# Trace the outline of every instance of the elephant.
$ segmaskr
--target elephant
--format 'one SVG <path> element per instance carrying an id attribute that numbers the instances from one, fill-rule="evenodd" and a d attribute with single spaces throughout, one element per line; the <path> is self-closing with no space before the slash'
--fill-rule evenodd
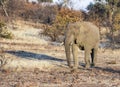
<path id="1" fill-rule="evenodd" d="M 85 68 L 89 68 L 96 65 L 98 48 L 99 48 L 99 43 L 100 39 L 99 28 L 97 26 L 90 22 L 85 21 L 81 21 L 81 22 L 70 23 L 66 26 L 65 37 L 64 43 L 66 56 L 67 60 L 67 63 L 69 67 L 74 69 L 78 69 L 79 62 L 78 59 L 77 55 L 78 49 L 79 48 L 80 50 L 84 50 L 85 52 L 84 56 L 85 64 Z M 72 52 L 74 64 L 72 67 L 72 59 L 70 55 L 71 55 L 70 52 Z M 91 56 L 91 61 L 89 57 Z"/>

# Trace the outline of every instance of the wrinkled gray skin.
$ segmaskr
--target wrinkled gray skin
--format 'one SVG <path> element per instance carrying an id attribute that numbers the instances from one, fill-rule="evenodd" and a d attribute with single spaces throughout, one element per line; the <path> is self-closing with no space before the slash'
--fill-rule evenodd
<path id="1" fill-rule="evenodd" d="M 77 69 L 79 64 L 78 58 L 77 56 L 78 48 L 82 49 L 80 50 L 85 50 L 85 65 L 86 63 L 85 67 L 88 68 L 95 65 L 96 63 L 97 52 L 99 43 L 100 36 L 99 35 L 99 29 L 93 24 L 89 22 L 75 22 L 77 23 L 72 23 L 67 25 L 67 28 L 65 34 L 65 40 L 64 45 L 65 43 L 65 49 L 67 61 L 69 67 L 75 69 Z M 72 60 L 70 56 L 70 47 L 72 50 L 73 59 L 74 63 L 74 66 L 72 66 L 71 62 Z M 91 54 L 91 60 L 90 60 L 89 56 L 90 57 Z"/>

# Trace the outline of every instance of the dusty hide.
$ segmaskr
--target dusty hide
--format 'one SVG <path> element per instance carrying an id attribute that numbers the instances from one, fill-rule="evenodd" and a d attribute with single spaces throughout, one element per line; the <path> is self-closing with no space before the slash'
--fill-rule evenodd
<path id="1" fill-rule="evenodd" d="M 18 71 L 16 72 L 23 71 L 36 71 L 34 70 L 43 71 L 49 71 L 54 65 L 49 61 L 42 60 L 32 59 L 28 59 L 14 58 L 6 58 L 0 57 L 0 70 L 7 71 Z"/>

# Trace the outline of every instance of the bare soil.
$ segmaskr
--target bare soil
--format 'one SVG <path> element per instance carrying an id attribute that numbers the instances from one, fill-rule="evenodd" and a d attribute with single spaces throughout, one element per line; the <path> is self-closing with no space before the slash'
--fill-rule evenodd
<path id="1" fill-rule="evenodd" d="M 5 57 L 0 59 L 5 63 L 1 62 L 0 67 L 0 87 L 120 87 L 120 49 L 115 50 L 107 49 L 99 49 L 98 55 L 97 66 L 93 68 L 87 69 L 84 68 L 84 53 L 83 51 L 79 51 L 79 68 L 76 72 L 68 68 L 65 55 L 64 46 L 59 45 L 59 43 L 54 43 L 46 40 L 47 37 L 42 36 L 44 37 L 38 35 L 41 30 L 41 29 L 32 28 L 32 27 L 25 25 L 23 27 L 15 30 L 11 29 L 11 32 L 13 32 L 15 36 L 14 39 L 10 40 L 6 39 L 0 39 L 0 45 L 3 50 L 4 48 L 4 52 L 2 55 Z"/>

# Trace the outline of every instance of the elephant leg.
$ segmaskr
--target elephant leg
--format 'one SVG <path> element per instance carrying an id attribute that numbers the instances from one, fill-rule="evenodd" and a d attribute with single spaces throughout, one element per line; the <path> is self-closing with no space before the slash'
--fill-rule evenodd
<path id="1" fill-rule="evenodd" d="M 97 53 L 98 49 L 96 48 L 94 48 L 94 55 L 93 66 L 95 66 L 97 61 Z"/>
<path id="2" fill-rule="evenodd" d="M 67 61 L 68 66 L 71 68 L 72 68 L 71 62 L 70 49 L 70 45 L 66 44 L 68 45 L 65 44 L 65 49 Z"/>
<path id="3" fill-rule="evenodd" d="M 94 48 L 93 52 L 94 56 L 92 60 L 92 66 L 95 66 L 97 61 L 97 48 Z"/>
<path id="4" fill-rule="evenodd" d="M 72 50 L 74 63 L 74 67 L 72 68 L 77 69 L 79 64 L 77 53 L 78 55 L 78 48 L 77 50 L 78 46 L 75 44 L 72 45 Z"/>
<path id="5" fill-rule="evenodd" d="M 90 68 L 90 60 L 89 56 L 90 54 L 90 50 L 86 48 L 85 49 L 85 65 L 86 63 L 85 67 L 88 68 Z"/>
<path id="6" fill-rule="evenodd" d="M 92 49 L 91 52 L 91 66 L 94 66 L 94 49 Z"/>

